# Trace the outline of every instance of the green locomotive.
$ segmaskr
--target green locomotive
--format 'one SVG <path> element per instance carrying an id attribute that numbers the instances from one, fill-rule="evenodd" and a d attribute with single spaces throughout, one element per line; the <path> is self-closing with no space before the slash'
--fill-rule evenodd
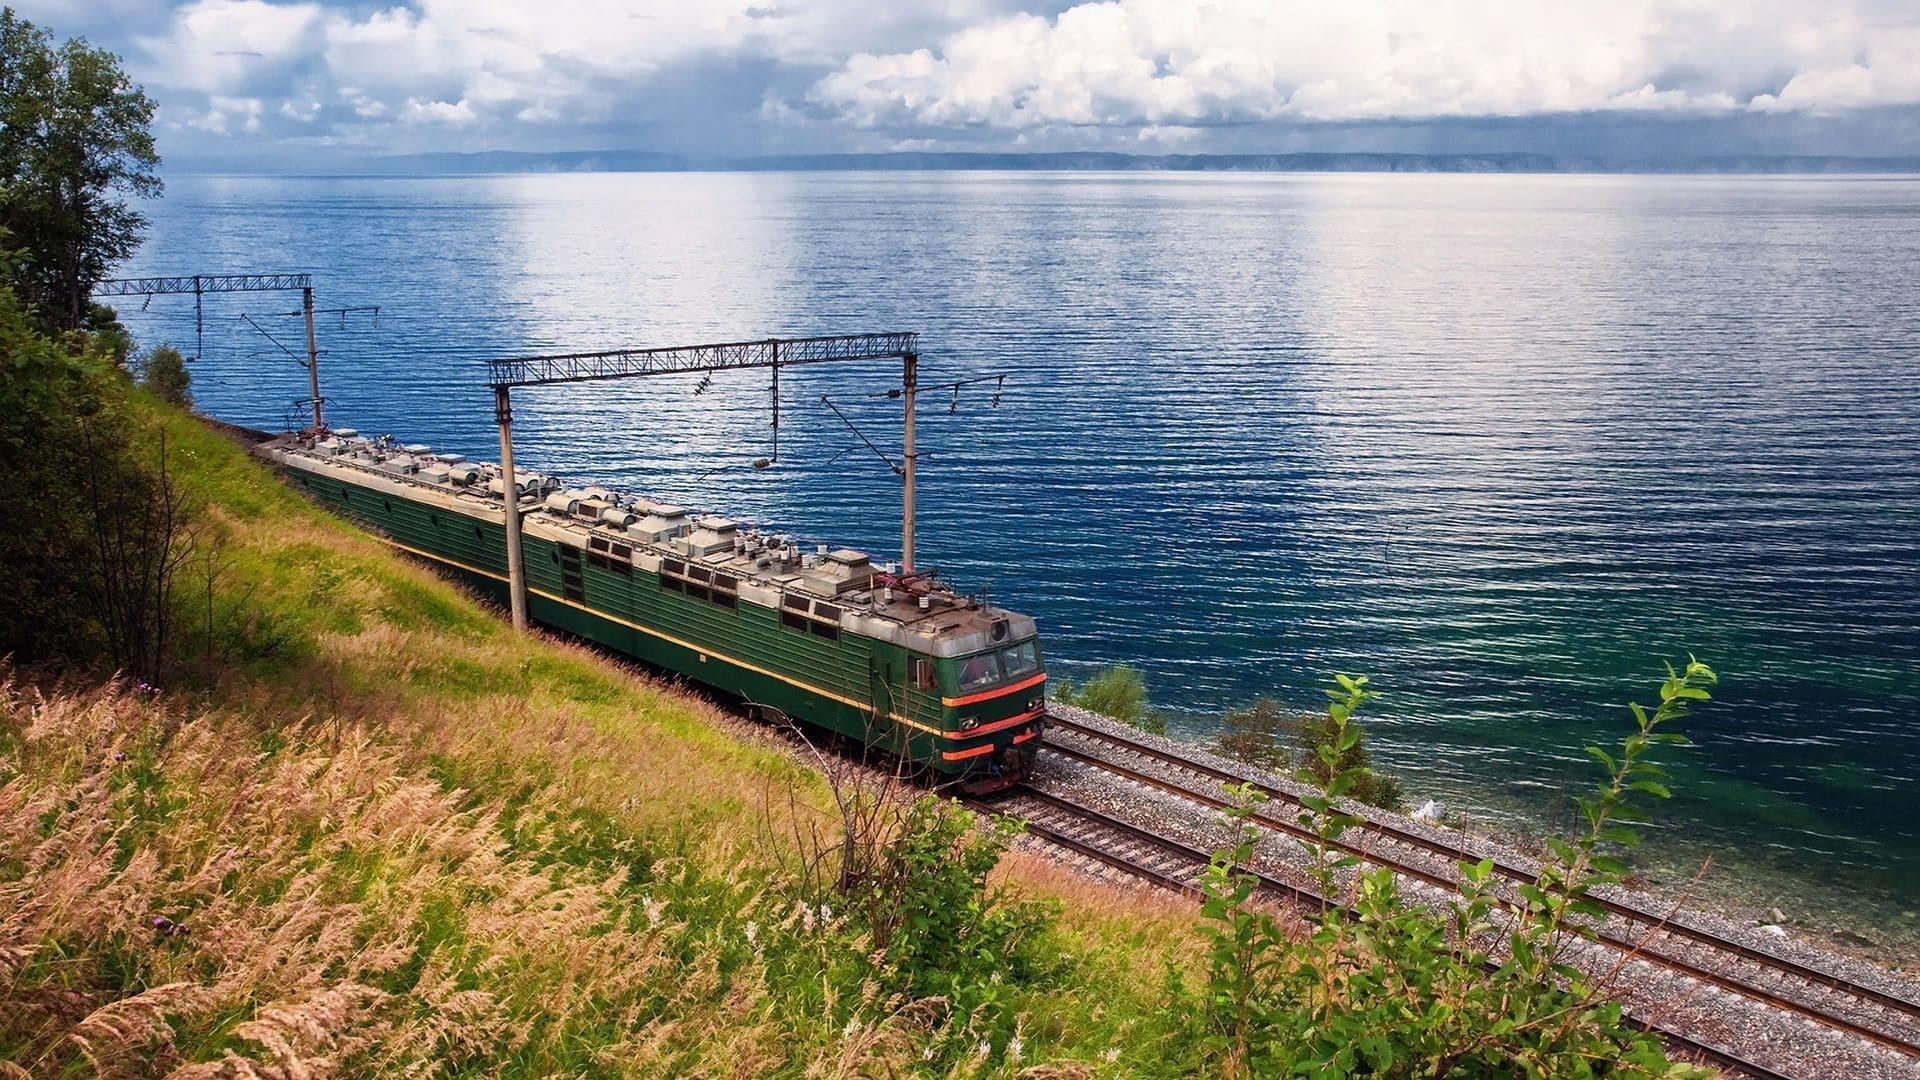
<path id="1" fill-rule="evenodd" d="M 517 470 L 529 617 L 745 700 L 755 712 L 804 720 L 917 762 L 975 792 L 997 790 L 1024 779 L 1045 725 L 1045 675 L 1034 620 L 965 597 L 927 575 L 902 574 L 849 550 L 803 552 L 795 541 L 673 505 L 621 497 L 601 488 L 566 489 L 550 478 Z M 439 564 L 497 601 L 507 600 L 504 483 L 498 467 L 341 429 L 285 435 L 260 448 L 318 502 L 374 529 L 397 548 Z"/>

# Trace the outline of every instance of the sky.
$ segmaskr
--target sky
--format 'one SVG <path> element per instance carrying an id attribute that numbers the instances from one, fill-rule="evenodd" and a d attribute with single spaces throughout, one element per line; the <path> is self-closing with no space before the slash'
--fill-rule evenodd
<path id="1" fill-rule="evenodd" d="M 1115 0 L 1039 3 L 1029 0 L 413 0 L 404 4 L 267 0 L 12 0 L 22 17 L 116 51 L 158 102 L 161 151 L 174 161 L 249 161 L 294 172 L 370 156 L 428 151 L 637 149 L 706 157 L 851 151 L 938 150 L 1271 153 L 1299 151 L 1531 152 L 1629 159 L 1799 153 L 1920 155 L 1920 0 L 1620 0 L 1594 3 L 1529 0 Z"/>

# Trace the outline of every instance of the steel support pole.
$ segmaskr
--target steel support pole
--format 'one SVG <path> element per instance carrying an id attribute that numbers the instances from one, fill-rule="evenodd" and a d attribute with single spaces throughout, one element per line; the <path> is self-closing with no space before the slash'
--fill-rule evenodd
<path id="1" fill-rule="evenodd" d="M 917 379 L 917 353 L 910 351 L 903 354 L 903 386 L 904 408 L 903 435 L 903 511 L 902 564 L 903 572 L 912 573 L 915 560 L 915 495 L 916 463 L 915 434 Z"/>
<path id="2" fill-rule="evenodd" d="M 777 340 L 771 349 L 772 411 L 772 460 L 777 461 L 779 452 L 780 400 L 779 369 L 779 354 Z"/>
<path id="3" fill-rule="evenodd" d="M 317 345 L 315 328 L 313 291 L 310 287 L 302 289 L 308 361 L 313 422 L 315 430 L 324 430 L 324 422 L 317 364 Z"/>
<path id="4" fill-rule="evenodd" d="M 196 350 L 194 358 L 197 361 L 202 359 L 204 346 L 203 313 L 203 303 L 201 278 L 197 275 L 193 277 L 195 301 L 196 336 Z"/>
<path id="5" fill-rule="evenodd" d="M 495 386 L 496 414 L 500 434 L 503 499 L 505 507 L 505 535 L 511 617 L 514 630 L 524 632 L 528 627 L 525 573 L 522 551 L 519 494 L 512 454 L 510 390 L 505 386 Z"/>

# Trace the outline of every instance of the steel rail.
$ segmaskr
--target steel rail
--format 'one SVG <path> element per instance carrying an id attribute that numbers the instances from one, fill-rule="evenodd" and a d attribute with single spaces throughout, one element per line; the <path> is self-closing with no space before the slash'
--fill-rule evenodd
<path id="1" fill-rule="evenodd" d="M 1615 915 L 1654 926 L 1671 937 L 1684 938 L 1811 983 L 1879 1005 L 1920 1020 L 1920 1003 L 1893 993 L 1859 983 L 1838 974 L 1760 949 L 1610 897 L 1589 894 L 1588 899 Z M 1266 797 L 1299 806 L 1299 797 L 1280 788 L 1128 738 L 1050 714 L 1050 724 L 1199 775 L 1227 783 L 1250 783 Z M 1362 813 L 1363 827 L 1395 841 L 1449 858 L 1478 862 L 1483 858 L 1463 849 Z M 1532 883 L 1536 875 L 1525 868 L 1492 855 L 1491 862 L 1495 871 L 1513 881 Z"/>

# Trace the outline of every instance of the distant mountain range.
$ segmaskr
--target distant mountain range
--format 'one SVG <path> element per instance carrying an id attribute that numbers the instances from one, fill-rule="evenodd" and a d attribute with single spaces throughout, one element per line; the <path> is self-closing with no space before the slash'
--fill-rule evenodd
<path id="1" fill-rule="evenodd" d="M 1920 157 L 1778 156 L 1763 155 L 1644 160 L 1557 156 L 1529 153 L 1461 154 L 1337 153 L 1143 155 L 1105 152 L 1018 153 L 920 152 L 806 154 L 704 159 L 675 154 L 620 150 L 554 152 L 489 151 L 470 153 L 430 153 L 367 157 L 312 170 L 325 175 L 380 175 L 403 176 L 521 174 L 578 172 L 946 170 L 1069 171 L 1226 171 L 1293 172 L 1772 174 L 1801 173 L 1920 173 Z M 232 173 L 284 172 L 263 162 L 210 160 L 177 162 L 178 171 Z"/>

